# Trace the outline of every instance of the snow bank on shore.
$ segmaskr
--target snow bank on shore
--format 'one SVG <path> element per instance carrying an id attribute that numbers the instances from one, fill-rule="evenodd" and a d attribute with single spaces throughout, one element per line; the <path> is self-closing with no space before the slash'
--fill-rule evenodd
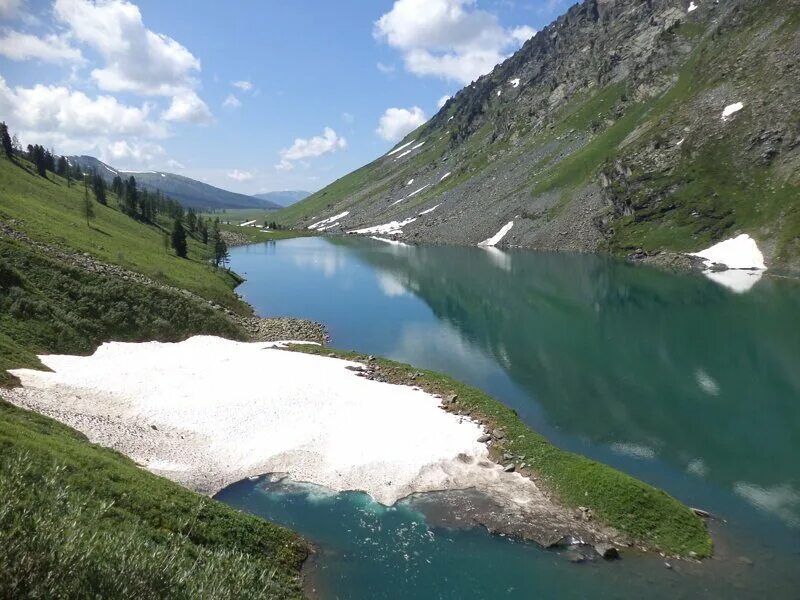
<path id="1" fill-rule="evenodd" d="M 390 504 L 410 493 L 468 487 L 477 480 L 503 478 L 502 468 L 487 461 L 487 447 L 476 440 L 483 433 L 480 425 L 442 410 L 439 399 L 419 389 L 369 380 L 350 370 L 359 366 L 354 362 L 280 350 L 280 343 L 241 343 L 213 337 L 195 337 L 181 343 L 110 343 L 102 345 L 93 356 L 42 356 L 42 362 L 54 371 L 14 370 L 25 386 L 10 395 L 12 401 L 57 418 L 86 433 L 91 441 L 114 447 L 155 472 L 202 492 L 212 493 L 249 476 L 267 473 L 287 473 L 292 480 L 313 483 L 337 490 L 363 490 L 381 503 Z"/>
<path id="2" fill-rule="evenodd" d="M 737 293 L 743 293 L 749 291 L 761 278 L 767 268 L 763 254 L 755 241 L 748 234 L 742 234 L 736 237 L 721 242 L 705 250 L 689 255 L 703 258 L 706 269 L 705 275 L 717 283 Z M 717 271 L 713 265 L 724 265 L 728 270 Z"/>
<path id="3" fill-rule="evenodd" d="M 707 249 L 690 255 L 705 259 L 705 267 L 710 267 L 714 264 L 721 264 L 730 269 L 767 270 L 763 254 L 758 247 L 756 242 L 748 234 L 742 234 L 734 238 L 723 241 Z"/>
<path id="4" fill-rule="evenodd" d="M 493 236 L 489 238 L 478 244 L 480 246 L 485 246 L 492 247 L 499 243 L 512 228 L 515 222 L 511 221 L 505 225 Z"/>

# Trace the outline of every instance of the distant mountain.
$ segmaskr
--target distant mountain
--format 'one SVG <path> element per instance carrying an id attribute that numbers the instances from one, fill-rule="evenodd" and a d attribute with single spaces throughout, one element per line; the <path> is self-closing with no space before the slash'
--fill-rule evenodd
<path id="1" fill-rule="evenodd" d="M 248 208 L 262 209 L 269 211 L 281 209 L 282 205 L 270 200 L 227 191 L 180 175 L 164 172 L 145 171 L 141 172 L 123 171 L 116 169 L 93 157 L 87 156 L 73 156 L 67 157 L 71 164 L 77 163 L 85 170 L 94 170 L 110 182 L 118 174 L 123 178 L 134 176 L 140 187 L 152 191 L 159 190 L 165 195 L 179 202 L 186 208 L 203 209 L 225 209 Z"/>
<path id="2" fill-rule="evenodd" d="M 306 198 L 312 194 L 310 192 L 302 191 L 275 191 L 261 194 L 254 194 L 253 197 L 273 203 L 274 203 L 282 207 L 287 207 Z"/>

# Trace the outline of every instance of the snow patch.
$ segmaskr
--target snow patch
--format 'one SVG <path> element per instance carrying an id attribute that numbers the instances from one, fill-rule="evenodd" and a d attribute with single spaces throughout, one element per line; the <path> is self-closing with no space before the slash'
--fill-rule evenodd
<path id="1" fill-rule="evenodd" d="M 407 183 L 406 186 L 409 186 L 413 184 L 414 180 L 414 178 L 410 179 Z"/>
<path id="2" fill-rule="evenodd" d="M 410 194 L 409 194 L 408 198 L 410 198 L 426 189 L 426 188 L 430 187 L 430 184 L 427 184 L 422 187 L 418 189 Z"/>
<path id="3" fill-rule="evenodd" d="M 742 102 L 738 102 L 733 104 L 726 106 L 723 111 L 721 117 L 723 121 L 727 121 L 730 117 L 732 115 L 741 110 L 744 106 Z"/>
<path id="4" fill-rule="evenodd" d="M 480 243 L 479 246 L 494 246 L 502 240 L 508 232 L 512 229 L 515 222 L 511 221 L 503 226 L 495 235 Z"/>
<path id="5" fill-rule="evenodd" d="M 368 234 L 391 235 L 402 235 L 402 227 L 416 221 L 416 216 L 402 221 L 394 221 L 384 224 L 356 230 L 352 230 L 347 233 L 355 234 Z"/>
<path id="6" fill-rule="evenodd" d="M 91 356 L 43 356 L 41 361 L 53 371 L 16 370 L 25 385 L 14 397 L 83 430 L 92 441 L 107 443 L 148 467 L 201 492 L 212 493 L 232 483 L 264 473 L 286 473 L 291 480 L 312 483 L 338 491 L 361 490 L 387 506 L 412 493 L 521 481 L 518 475 L 503 474 L 501 466 L 480 467 L 489 458 L 486 445 L 477 441 L 483 432 L 479 424 L 441 409 L 439 398 L 410 386 L 393 385 L 362 378 L 348 368 L 361 366 L 355 362 L 280 350 L 282 343 L 243 343 L 203 335 L 178 343 L 106 343 Z"/>
<path id="7" fill-rule="evenodd" d="M 741 234 L 735 238 L 729 239 L 716 244 L 708 249 L 695 253 L 690 253 L 690 256 L 696 256 L 705 259 L 705 265 L 708 269 L 715 264 L 725 265 L 728 269 L 767 270 L 763 255 L 756 243 L 748 234 Z"/>
<path id="8" fill-rule="evenodd" d="M 447 172 L 441 177 L 439 181 L 441 182 L 442 181 L 449 177 L 451 174 L 451 172 Z"/>
<path id="9" fill-rule="evenodd" d="M 438 204 L 434 206 L 419 213 L 418 212 L 418 216 L 422 216 L 430 213 L 436 210 L 441 204 Z"/>
<path id="10" fill-rule="evenodd" d="M 386 156 L 391 156 L 401 151 L 416 142 L 416 139 L 402 145 L 399 147 L 389 152 Z"/>
<path id="11" fill-rule="evenodd" d="M 699 7 L 692 1 L 689 6 L 687 10 L 688 13 L 690 13 L 697 9 Z"/>
<path id="12" fill-rule="evenodd" d="M 411 149 L 412 151 L 418 149 L 423 146 L 426 142 L 424 141 L 418 144 L 414 145 Z"/>
<path id="13" fill-rule="evenodd" d="M 395 161 L 408 155 L 411 154 L 412 150 L 406 150 L 406 151 L 398 155 L 395 159 Z"/>
<path id="14" fill-rule="evenodd" d="M 498 97 L 501 96 L 502 92 L 502 90 L 498 89 L 497 91 L 497 95 Z"/>
<path id="15" fill-rule="evenodd" d="M 256 220 L 250 220 L 252 221 L 247 221 L 240 224 L 239 226 L 242 227 L 248 227 L 253 226 L 256 222 Z"/>
<path id="16" fill-rule="evenodd" d="M 320 221 L 308 226 L 307 229 L 311 230 L 319 228 L 321 226 L 329 224 L 338 221 L 349 214 L 349 211 L 345 211 L 341 213 Z"/>
<path id="17" fill-rule="evenodd" d="M 520 83 L 520 79 L 519 78 L 516 78 L 509 80 L 509 83 L 515 88 L 519 87 Z"/>

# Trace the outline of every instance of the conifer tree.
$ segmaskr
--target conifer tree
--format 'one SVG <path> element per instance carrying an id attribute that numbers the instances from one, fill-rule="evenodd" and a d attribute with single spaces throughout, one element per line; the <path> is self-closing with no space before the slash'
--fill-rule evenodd
<path id="1" fill-rule="evenodd" d="M 84 190 L 85 192 L 84 197 L 83 210 L 85 218 L 87 223 L 87 227 L 90 226 L 90 220 L 95 217 L 92 201 L 89 195 L 88 189 L 88 185 L 87 180 L 85 175 L 84 178 Z"/>
<path id="2" fill-rule="evenodd" d="M 2 148 L 8 158 L 13 159 L 13 147 L 12 140 L 10 136 L 8 128 L 5 122 L 0 122 L 0 143 L 2 146 Z"/>
<path id="3" fill-rule="evenodd" d="M 174 222 L 173 229 L 171 236 L 171 244 L 176 253 L 177 257 L 186 258 L 187 254 L 187 242 L 185 230 L 180 220 L 176 219 Z"/>
<path id="4" fill-rule="evenodd" d="M 59 176 L 66 177 L 69 169 L 67 161 L 64 156 L 60 156 L 57 162 L 56 168 L 56 172 Z"/>

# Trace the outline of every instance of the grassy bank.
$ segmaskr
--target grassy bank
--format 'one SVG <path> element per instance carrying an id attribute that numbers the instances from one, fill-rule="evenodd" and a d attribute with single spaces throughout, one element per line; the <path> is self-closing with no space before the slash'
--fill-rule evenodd
<path id="1" fill-rule="evenodd" d="M 625 534 L 638 543 L 670 555 L 708 557 L 712 552 L 712 542 L 704 522 L 683 504 L 662 491 L 608 466 L 556 447 L 521 421 L 515 412 L 481 391 L 441 374 L 382 359 L 375 359 L 374 364 L 380 366 L 382 377 L 391 382 L 409 384 L 411 373 L 422 373 L 412 383 L 429 392 L 445 396 L 456 393 L 457 400 L 448 410 L 476 418 L 493 430 L 502 429 L 506 435 L 493 446 L 492 451 L 496 457 L 509 453 L 517 457 L 524 456 L 535 481 L 553 494 L 568 507 L 588 506 L 598 519 Z M 366 361 L 367 357 L 354 353 L 327 348 L 297 345 L 294 350 L 320 355 L 333 355 L 351 360 Z"/>
<path id="2" fill-rule="evenodd" d="M 275 525 L 241 513 L 142 470 L 124 456 L 88 443 L 81 434 L 48 418 L 0 402 L 0 588 L 4 597 L 31 598 L 98 597 L 159 598 L 302 598 L 298 571 L 309 550 L 295 534 Z"/>

